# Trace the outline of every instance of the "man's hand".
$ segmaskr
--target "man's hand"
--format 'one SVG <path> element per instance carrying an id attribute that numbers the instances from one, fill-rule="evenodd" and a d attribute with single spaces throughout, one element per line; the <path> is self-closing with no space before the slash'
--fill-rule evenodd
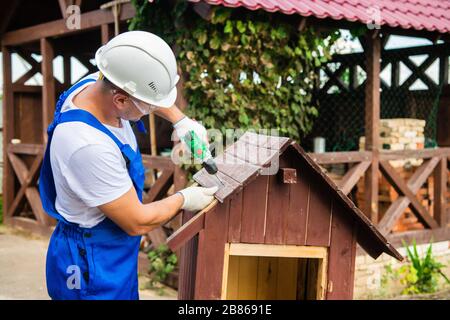
<path id="1" fill-rule="evenodd" d="M 189 211 L 198 211 L 204 208 L 213 201 L 214 197 L 214 193 L 219 189 L 215 186 L 210 188 L 198 187 L 190 187 L 183 189 L 179 191 L 183 196 L 184 200 L 182 208 Z"/>
<path id="2" fill-rule="evenodd" d="M 184 143 L 185 143 L 184 139 L 182 139 L 188 132 L 193 131 L 194 131 L 197 136 L 209 147 L 208 139 L 207 137 L 207 133 L 205 127 L 198 122 L 193 120 L 186 116 L 182 119 L 175 123 L 173 126 L 179 139 Z M 187 150 L 191 149 L 189 148 L 191 147 L 187 146 Z"/>

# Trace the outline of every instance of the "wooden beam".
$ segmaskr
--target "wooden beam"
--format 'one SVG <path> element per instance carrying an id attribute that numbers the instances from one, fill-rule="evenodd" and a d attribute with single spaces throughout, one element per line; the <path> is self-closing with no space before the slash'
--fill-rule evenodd
<path id="1" fill-rule="evenodd" d="M 64 54 L 63 57 L 63 69 L 64 81 L 63 83 L 66 88 L 70 87 L 71 83 L 71 56 L 67 54 Z"/>
<path id="2" fill-rule="evenodd" d="M 380 168 L 387 180 L 391 183 L 394 188 L 398 193 L 407 197 L 410 202 L 410 207 L 413 212 L 417 217 L 421 223 L 423 223 L 425 227 L 432 228 L 438 228 L 439 226 L 436 221 L 432 218 L 426 210 L 421 204 L 416 197 L 416 196 L 406 184 L 401 177 L 399 177 L 397 173 L 393 167 L 386 161 L 380 162 L 381 166 Z"/>
<path id="3" fill-rule="evenodd" d="M 175 165 L 172 161 L 170 157 L 157 156 L 153 156 L 145 154 L 143 154 L 142 157 L 143 163 L 146 168 L 149 168 L 161 170 L 174 170 Z"/>
<path id="4" fill-rule="evenodd" d="M 347 163 L 352 163 L 366 161 L 370 161 L 372 156 L 371 152 L 365 151 L 352 151 L 348 152 L 336 152 L 314 153 L 307 153 L 316 163 L 321 164 L 326 164 Z"/>
<path id="5" fill-rule="evenodd" d="M 381 43 L 378 31 L 369 31 L 365 37 L 366 47 L 366 70 L 367 76 L 365 88 L 365 149 L 372 153 L 372 160 L 370 168 L 366 171 L 365 178 L 365 202 L 364 211 L 374 224 L 378 222 L 378 191 L 379 187 L 378 182 L 379 162 L 380 122 L 380 70 L 381 48 Z"/>
<path id="6" fill-rule="evenodd" d="M 105 45 L 114 35 L 113 26 L 110 24 L 102 24 L 101 27 L 101 41 L 102 45 Z"/>
<path id="7" fill-rule="evenodd" d="M 383 216 L 378 225 L 379 230 L 382 234 L 387 235 L 392 229 L 396 222 L 404 211 L 409 205 L 410 201 L 408 197 L 400 195 L 389 207 Z M 407 187 L 410 189 L 413 194 L 416 194 L 420 188 L 422 186 L 434 169 L 439 162 L 440 161 L 438 157 L 435 157 L 429 160 L 428 160 L 419 167 L 410 178 L 407 183 Z"/>
<path id="8" fill-rule="evenodd" d="M 344 194 L 348 195 L 359 180 L 364 174 L 367 170 L 370 167 L 371 163 L 370 161 L 364 161 L 360 163 L 356 165 L 355 165 L 349 170 L 347 172 L 342 179 L 339 184 L 339 187 Z"/>
<path id="9" fill-rule="evenodd" d="M 387 237 L 388 241 L 393 245 L 398 248 L 403 246 L 402 240 L 408 244 L 412 243 L 413 239 L 416 241 L 417 245 L 423 244 L 427 244 L 431 242 L 436 243 L 436 242 L 445 241 L 450 239 L 450 227 L 443 227 L 436 229 L 430 229 L 407 231 L 399 233 L 391 234 Z"/>
<path id="10" fill-rule="evenodd" d="M 38 40 L 42 38 L 48 38 L 78 33 L 84 31 L 100 27 L 101 25 L 106 24 L 114 23 L 114 18 L 111 12 L 106 10 L 95 10 L 80 15 L 80 29 L 68 29 L 66 25 L 66 19 L 62 19 L 49 22 L 9 32 L 5 33 L 2 40 L 3 45 L 18 45 Z M 131 4 L 127 3 L 127 4 L 122 5 L 119 19 L 122 21 L 132 18 L 135 14 L 135 9 Z"/>
<path id="11" fill-rule="evenodd" d="M 327 257 L 328 247 L 308 246 L 284 245 L 256 244 L 239 243 L 231 243 L 229 255 L 244 256 L 275 257 L 305 258 L 316 258 L 323 259 Z"/>
<path id="12" fill-rule="evenodd" d="M 183 225 L 170 236 L 167 240 L 167 244 L 172 251 L 175 251 L 182 247 L 182 246 L 196 235 L 204 228 L 205 212 L 196 215 Z"/>
<path id="13" fill-rule="evenodd" d="M 38 153 L 43 153 L 44 149 L 44 146 L 40 144 L 25 144 L 27 143 L 13 144 L 10 143 L 6 144 L 5 142 L 6 151 L 9 152 L 16 154 L 35 155 L 40 154 Z"/>
<path id="14" fill-rule="evenodd" d="M 63 18 L 67 18 L 67 14 L 66 11 L 68 4 L 66 1 L 67 0 L 58 0 L 59 5 L 61 12 Z"/>
<path id="15" fill-rule="evenodd" d="M 433 208 L 434 218 L 442 228 L 447 226 L 447 203 L 446 199 L 447 193 L 447 179 L 448 175 L 447 164 L 447 158 L 441 158 L 436 168 L 434 174 L 434 189 Z"/>
<path id="16" fill-rule="evenodd" d="M 143 201 L 144 203 L 148 203 L 161 199 L 167 192 L 170 187 L 173 183 L 173 171 L 171 170 L 164 170 L 161 175 L 151 187 L 150 190 L 144 198 Z"/>
<path id="17" fill-rule="evenodd" d="M 40 40 L 40 44 L 42 57 L 42 68 L 41 66 L 43 79 L 42 94 L 42 110 L 43 140 L 46 144 L 47 140 L 47 128 L 53 119 L 54 107 L 56 101 L 55 86 L 55 82 L 53 74 L 53 67 L 54 51 L 52 45 L 48 39 L 44 38 Z"/>
<path id="18" fill-rule="evenodd" d="M 3 83 L 3 105 L 2 109 L 3 115 L 3 172 L 2 180 L 3 204 L 3 212 L 8 212 L 9 209 L 14 199 L 15 180 L 13 168 L 8 158 L 8 153 L 5 151 L 6 147 L 14 137 L 14 104 L 13 91 L 11 90 L 12 82 L 12 70 L 11 51 L 8 47 L 4 46 L 2 48 Z M 5 214 L 5 220 L 7 218 Z"/>
<path id="19" fill-rule="evenodd" d="M 425 148 L 427 149 L 411 150 L 380 151 L 380 161 L 395 160 L 399 160 L 411 158 L 421 159 L 425 159 L 432 158 L 438 156 L 450 155 L 450 148 Z"/>

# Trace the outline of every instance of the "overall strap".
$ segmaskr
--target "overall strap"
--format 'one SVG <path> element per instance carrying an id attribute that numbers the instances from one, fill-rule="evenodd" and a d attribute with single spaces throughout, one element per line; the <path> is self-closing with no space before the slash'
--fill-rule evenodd
<path id="1" fill-rule="evenodd" d="M 116 143 L 118 147 L 122 150 L 124 145 L 115 135 L 100 122 L 97 118 L 87 111 L 82 109 L 73 109 L 62 113 L 61 112 L 59 116 L 58 123 L 72 122 L 76 121 L 85 123 L 101 131 L 107 135 Z"/>
<path id="2" fill-rule="evenodd" d="M 61 111 L 62 105 L 63 107 L 64 102 L 70 94 L 71 94 L 76 90 L 82 86 L 86 84 L 91 82 L 95 82 L 96 80 L 92 78 L 88 78 L 78 82 L 71 87 L 60 95 L 56 104 L 55 112 L 54 114 L 55 118 Z"/>

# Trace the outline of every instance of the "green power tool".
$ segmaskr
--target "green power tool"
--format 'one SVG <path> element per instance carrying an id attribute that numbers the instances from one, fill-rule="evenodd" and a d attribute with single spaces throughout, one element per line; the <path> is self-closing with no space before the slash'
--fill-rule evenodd
<path id="1" fill-rule="evenodd" d="M 199 138 L 195 132 L 191 130 L 183 137 L 183 139 L 188 147 L 189 146 L 191 152 L 194 158 L 200 160 L 202 163 L 202 165 L 209 174 L 214 176 L 219 183 L 219 185 L 224 186 L 223 182 L 219 178 L 217 175 L 218 169 L 210 151 L 205 143 Z"/>

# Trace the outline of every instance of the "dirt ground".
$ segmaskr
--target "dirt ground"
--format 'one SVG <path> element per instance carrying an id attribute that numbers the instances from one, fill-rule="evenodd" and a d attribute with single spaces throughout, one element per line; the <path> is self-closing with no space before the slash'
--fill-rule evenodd
<path id="1" fill-rule="evenodd" d="M 22 299 L 29 300 L 45 300 L 49 299 L 46 289 L 45 280 L 45 260 L 48 242 L 48 239 L 37 237 L 25 232 L 13 230 L 0 224 L 0 300 Z M 176 291 L 168 287 L 163 287 L 156 289 L 148 289 L 149 278 L 143 276 L 139 276 L 140 296 L 141 300 L 176 299 L 177 294 Z"/>

